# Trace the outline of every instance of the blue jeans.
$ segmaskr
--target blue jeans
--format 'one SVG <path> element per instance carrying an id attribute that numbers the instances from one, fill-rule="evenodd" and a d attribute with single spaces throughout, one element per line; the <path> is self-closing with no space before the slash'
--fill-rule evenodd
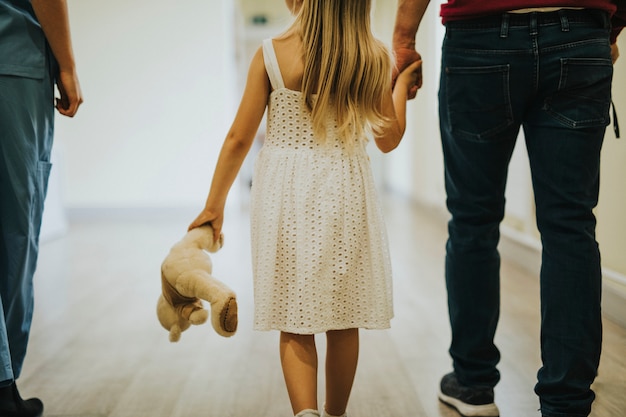
<path id="1" fill-rule="evenodd" d="M 0 74 L 0 386 L 19 377 L 26 353 L 33 311 L 33 277 L 37 262 L 39 235 L 50 167 L 49 161 L 52 146 L 54 114 L 53 81 L 49 74 L 43 79 L 34 79 Z"/>
<path id="2" fill-rule="evenodd" d="M 520 127 L 524 130 L 534 190 L 537 223 L 543 247 L 540 281 L 541 293 L 541 344 L 542 364 L 535 389 L 545 416 L 588 416 L 594 396 L 590 386 L 596 375 L 601 349 L 601 273 L 599 248 L 595 238 L 596 221 L 592 210 L 598 202 L 600 153 L 609 116 L 612 74 L 609 39 L 609 20 L 605 13 L 589 10 L 563 11 L 551 13 L 512 14 L 448 23 L 443 48 L 439 97 L 440 125 L 444 157 L 447 206 L 451 216 L 446 253 L 446 280 L 452 336 L 450 351 L 455 372 L 461 383 L 472 386 L 495 386 L 499 380 L 498 363 L 501 356 L 494 342 L 500 307 L 500 285 L 499 226 L 504 216 L 507 170 Z"/>

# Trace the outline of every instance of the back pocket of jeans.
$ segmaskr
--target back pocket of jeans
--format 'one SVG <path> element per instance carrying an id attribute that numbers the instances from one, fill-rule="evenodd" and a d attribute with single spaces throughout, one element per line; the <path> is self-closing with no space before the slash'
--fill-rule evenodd
<path id="1" fill-rule="evenodd" d="M 447 93 L 445 99 L 452 133 L 457 137 L 478 141 L 493 141 L 498 139 L 497 134 L 505 130 L 513 124 L 513 119 L 509 89 L 509 79 L 510 69 L 508 65 L 500 65 L 484 67 L 446 67 L 445 72 Z"/>
<path id="2" fill-rule="evenodd" d="M 608 125 L 610 121 L 609 114 L 611 91 L 611 84 L 613 67 L 610 60 L 594 58 L 562 58 L 561 63 L 561 70 L 558 91 L 546 99 L 545 110 L 553 117 L 565 125 L 572 128 L 583 128 Z"/>

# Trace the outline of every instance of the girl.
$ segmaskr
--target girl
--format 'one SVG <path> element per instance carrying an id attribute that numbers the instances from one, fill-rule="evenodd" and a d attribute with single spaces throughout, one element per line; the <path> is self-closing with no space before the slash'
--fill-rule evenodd
<path id="1" fill-rule="evenodd" d="M 344 416 L 356 371 L 359 346 L 358 328 L 387 329 L 392 315 L 391 271 L 385 230 L 365 145 L 372 135 L 380 151 L 389 152 L 398 145 L 404 132 L 407 94 L 416 83 L 421 64 L 417 62 L 399 74 L 392 93 L 392 73 L 390 57 L 384 46 L 373 37 L 370 28 L 370 0 L 288 0 L 287 4 L 296 16 L 293 25 L 279 37 L 265 41 L 252 60 L 245 91 L 236 117 L 222 147 L 205 207 L 189 228 L 211 222 L 217 239 L 221 231 L 227 194 L 252 143 L 267 106 L 268 110 L 266 140 L 256 160 L 251 193 L 251 228 L 254 278 L 255 330 L 279 330 L 281 364 L 293 411 L 296 416 L 319 416 L 317 400 L 317 355 L 314 334 L 325 332 L 327 337 L 325 416 Z"/>

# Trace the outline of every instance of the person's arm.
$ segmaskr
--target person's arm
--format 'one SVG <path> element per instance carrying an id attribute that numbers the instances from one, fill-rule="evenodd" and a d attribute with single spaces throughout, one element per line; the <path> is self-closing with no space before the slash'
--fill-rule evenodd
<path id="1" fill-rule="evenodd" d="M 416 50 L 416 44 L 415 40 L 417 31 L 430 1 L 431 0 L 399 0 L 392 42 L 392 47 L 395 58 L 395 66 L 393 75 L 394 83 L 397 76 L 403 70 L 410 64 L 421 59 L 420 55 Z M 421 87 L 422 83 L 421 73 L 419 73 L 417 83 L 409 93 L 409 99 L 414 98 L 418 89 Z"/>
<path id="2" fill-rule="evenodd" d="M 70 33 L 68 12 L 66 0 L 32 0 L 31 4 L 52 51 L 59 65 L 59 73 L 57 77 L 57 84 L 61 97 L 57 99 L 56 108 L 62 114 L 69 117 L 74 116 L 83 100 L 76 69 Z"/>
<path id="3" fill-rule="evenodd" d="M 613 64 L 615 64 L 615 63 L 619 57 L 619 51 L 617 43 L 615 43 L 611 45 L 611 56 Z"/>
<path id="4" fill-rule="evenodd" d="M 270 86 L 263 59 L 262 49 L 259 48 L 252 60 L 244 93 L 238 110 L 232 125 L 224 141 L 217 163 L 204 209 L 189 226 L 189 230 L 210 222 L 214 230 L 214 241 L 218 239 L 222 229 L 224 210 L 228 193 L 254 140 L 255 136 L 264 114 L 270 92 Z"/>
<path id="5" fill-rule="evenodd" d="M 384 99 L 383 106 L 383 114 L 389 121 L 389 125 L 382 131 L 375 135 L 375 141 L 378 148 L 385 153 L 390 152 L 398 146 L 404 134 L 406 127 L 406 105 L 410 92 L 413 88 L 421 71 L 421 60 L 412 63 L 401 72 L 398 76 L 392 92 L 387 95 Z"/>

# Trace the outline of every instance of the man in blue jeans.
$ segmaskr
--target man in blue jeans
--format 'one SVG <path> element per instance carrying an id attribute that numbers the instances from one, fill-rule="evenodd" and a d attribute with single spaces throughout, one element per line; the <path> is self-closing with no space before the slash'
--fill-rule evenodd
<path id="1" fill-rule="evenodd" d="M 624 24 L 626 2 L 609 0 L 513 0 L 502 2 L 475 0 L 451 0 L 441 5 L 441 15 L 447 30 L 443 44 L 439 97 L 440 128 L 444 157 L 447 206 L 451 215 L 446 253 L 446 280 L 452 337 L 449 352 L 453 360 L 453 371 L 441 379 L 439 398 L 465 416 L 499 416 L 493 389 L 500 377 L 497 365 L 501 356 L 493 341 L 499 316 L 499 226 L 504 216 L 507 170 L 520 127 L 524 130 L 534 189 L 537 223 L 543 246 L 541 276 L 541 343 L 542 365 L 535 388 L 544 417 L 588 416 L 595 396 L 590 387 L 596 375 L 602 346 L 600 253 L 595 238 L 596 221 L 592 211 L 598 202 L 600 153 L 609 116 L 613 63 L 619 54 L 615 40 Z M 399 71 L 419 56 L 415 50 L 415 35 L 429 0 L 400 0 L 394 34 L 394 50 Z"/>
<path id="2" fill-rule="evenodd" d="M 15 382 L 19 377 L 26 352 L 33 310 L 33 278 L 37 259 L 39 234 L 49 172 L 54 120 L 54 83 L 61 94 L 56 103 L 57 111 L 66 116 L 73 117 L 82 101 L 70 39 L 66 0 L 0 0 L 0 417 L 38 417 L 43 413 L 43 405 L 39 399 L 22 400 Z"/>

